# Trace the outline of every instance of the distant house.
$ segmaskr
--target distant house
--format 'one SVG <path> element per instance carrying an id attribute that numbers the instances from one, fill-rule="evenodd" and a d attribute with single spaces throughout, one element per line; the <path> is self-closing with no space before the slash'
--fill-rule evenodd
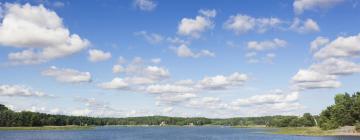
<path id="1" fill-rule="evenodd" d="M 160 125 L 161 126 L 166 126 L 166 122 L 164 121 L 162 121 Z"/>

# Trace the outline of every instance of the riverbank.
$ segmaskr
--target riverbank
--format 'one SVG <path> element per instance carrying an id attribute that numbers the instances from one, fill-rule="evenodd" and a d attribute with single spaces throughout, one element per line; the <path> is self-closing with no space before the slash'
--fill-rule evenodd
<path id="1" fill-rule="evenodd" d="M 15 130 L 86 130 L 93 129 L 96 127 L 94 126 L 79 126 L 73 125 L 70 125 L 66 126 L 50 126 L 34 127 L 0 127 L 0 131 Z"/>
<path id="2" fill-rule="evenodd" d="M 251 125 L 243 126 L 245 125 L 242 125 L 238 126 L 230 126 L 233 128 L 270 128 L 265 125 Z"/>
<path id="3" fill-rule="evenodd" d="M 274 134 L 293 135 L 312 136 L 360 136 L 360 134 L 359 132 L 355 132 L 353 127 L 351 126 L 346 126 L 338 129 L 332 130 L 321 130 L 320 128 L 316 127 L 295 127 L 277 128 L 279 129 L 270 133 Z"/>

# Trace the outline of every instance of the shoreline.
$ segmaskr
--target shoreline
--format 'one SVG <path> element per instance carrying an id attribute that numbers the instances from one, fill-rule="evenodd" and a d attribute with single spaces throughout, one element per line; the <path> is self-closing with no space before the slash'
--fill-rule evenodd
<path id="1" fill-rule="evenodd" d="M 68 131 L 75 130 L 86 130 L 95 129 L 96 126 L 80 126 L 72 125 L 68 125 L 66 126 L 37 126 L 29 127 L 25 126 L 15 127 L 0 127 L 0 131 L 17 131 L 24 130 L 22 131 L 27 130 L 31 131 L 34 130 L 70 130 Z"/>
<path id="2" fill-rule="evenodd" d="M 272 134 L 286 135 L 290 135 L 309 136 L 355 136 L 359 137 L 360 136 L 360 132 L 355 132 L 354 130 L 345 132 L 340 128 L 333 130 L 321 130 L 320 128 L 316 127 L 287 127 L 283 128 L 276 128 L 277 130 L 270 133 Z"/>

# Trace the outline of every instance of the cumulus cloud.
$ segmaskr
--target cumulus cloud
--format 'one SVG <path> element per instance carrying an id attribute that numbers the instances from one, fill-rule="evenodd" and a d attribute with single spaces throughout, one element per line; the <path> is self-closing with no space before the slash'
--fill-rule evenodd
<path id="1" fill-rule="evenodd" d="M 298 18 L 295 18 L 292 23 L 290 27 L 290 29 L 296 32 L 301 33 L 320 32 L 320 28 L 316 21 L 312 20 L 313 19 L 308 19 L 304 20 L 304 21 Z"/>
<path id="2" fill-rule="evenodd" d="M 89 57 L 88 55 L 88 60 L 92 62 L 97 62 L 104 61 L 110 59 L 112 55 L 111 54 L 110 52 L 105 52 L 101 50 L 95 49 L 91 49 L 88 51 Z"/>
<path id="3" fill-rule="evenodd" d="M 112 71 L 112 72 L 116 74 L 119 73 L 124 72 L 125 68 L 121 65 L 117 64 L 113 66 Z"/>
<path id="4" fill-rule="evenodd" d="M 308 10 L 325 9 L 330 8 L 344 1 L 345 0 L 295 0 L 293 4 L 295 14 L 301 14 L 305 11 Z"/>
<path id="5" fill-rule="evenodd" d="M 298 100 L 299 93 L 295 91 L 292 92 L 288 94 L 284 93 L 284 91 L 280 90 L 274 90 L 267 94 L 257 95 L 242 99 L 238 99 L 232 102 L 232 105 L 240 107 L 255 106 L 268 104 L 272 104 L 285 103 L 294 102 Z"/>
<path id="6" fill-rule="evenodd" d="M 313 56 L 316 61 L 307 69 L 300 69 L 292 79 L 292 81 L 295 87 L 302 89 L 330 88 L 337 88 L 341 86 L 341 81 L 340 83 L 338 79 L 340 76 L 349 75 L 360 72 L 360 65 L 353 60 L 359 56 L 360 52 L 360 48 L 358 44 L 360 43 L 360 34 L 358 35 L 345 37 L 341 36 L 332 41 L 324 37 L 318 37 L 310 43 L 310 48 L 313 52 Z"/>
<path id="7" fill-rule="evenodd" d="M 111 81 L 110 82 L 106 82 L 98 84 L 99 87 L 105 89 L 124 89 L 128 88 L 129 84 L 125 82 L 122 78 L 116 77 Z"/>
<path id="8" fill-rule="evenodd" d="M 355 63 L 348 60 L 336 58 L 330 58 L 318 63 L 314 63 L 316 64 L 311 65 L 309 69 L 332 75 L 349 75 L 360 72 L 360 65 Z"/>
<path id="9" fill-rule="evenodd" d="M 154 10 L 157 6 L 157 3 L 153 0 L 134 0 L 134 3 L 135 7 L 143 11 L 150 11 Z"/>
<path id="10" fill-rule="evenodd" d="M 183 44 L 178 47 L 173 47 L 172 50 L 178 55 L 176 56 L 183 57 L 190 57 L 194 58 L 203 57 L 214 57 L 215 55 L 216 54 L 208 50 L 202 50 L 198 52 L 195 52 L 190 49 L 187 45 Z"/>
<path id="11" fill-rule="evenodd" d="M 327 88 L 336 88 L 341 86 L 341 83 L 337 81 L 336 80 L 337 77 L 334 75 L 329 75 L 315 71 L 309 70 L 305 70 L 301 69 L 292 77 L 292 81 L 296 84 L 297 88 L 304 89 L 308 89 Z"/>
<path id="12" fill-rule="evenodd" d="M 262 41 L 261 42 L 255 41 L 251 41 L 247 43 L 247 48 L 251 50 L 258 51 L 262 51 L 272 49 L 278 48 L 285 47 L 287 43 L 285 40 L 281 40 L 281 39 L 276 38 L 272 40 Z"/>
<path id="13" fill-rule="evenodd" d="M 157 84 L 155 85 L 151 85 L 146 88 L 146 92 L 156 94 L 171 93 L 169 94 L 174 93 L 191 93 L 195 92 L 195 89 L 192 87 L 179 85 L 167 84 L 159 85 L 161 84 Z"/>
<path id="14" fill-rule="evenodd" d="M 146 85 L 152 84 L 163 81 L 164 80 L 170 77 L 170 73 L 169 70 L 163 67 L 155 65 L 146 65 L 149 63 L 159 63 L 160 59 L 157 59 L 148 61 L 148 62 L 139 57 L 135 57 L 130 63 L 123 62 L 120 64 L 116 64 L 114 65 L 112 70 L 115 74 L 119 73 L 123 73 L 125 77 L 121 78 L 119 77 L 115 78 L 112 82 L 107 82 L 107 84 L 100 84 L 104 86 L 98 86 L 105 89 L 124 89 L 139 90 L 143 91 L 143 87 Z M 118 83 L 119 86 L 116 86 L 113 88 L 114 86 L 105 86 L 103 85 L 108 85 L 111 83 Z"/>
<path id="15" fill-rule="evenodd" d="M 190 93 L 183 93 L 181 94 L 173 94 L 170 96 L 166 94 L 159 94 L 161 95 L 156 98 L 157 102 L 158 100 L 158 105 L 164 104 L 167 105 L 172 105 L 177 104 L 188 101 L 189 100 L 198 96 L 194 95 L 196 94 Z"/>
<path id="16" fill-rule="evenodd" d="M 4 84 L 6 85 L 0 85 L 0 96 L 14 96 L 31 97 L 39 97 L 50 96 L 42 92 L 33 90 L 32 88 L 22 85 L 10 85 Z"/>
<path id="17" fill-rule="evenodd" d="M 51 67 L 43 71 L 42 70 L 42 75 L 47 76 L 53 77 L 58 81 L 68 83 L 78 83 L 91 82 L 91 76 L 90 72 L 81 72 L 77 70 L 73 69 L 65 68 L 58 68 L 54 66 L 51 66 Z"/>
<path id="18" fill-rule="evenodd" d="M 259 33 L 263 33 L 272 28 L 277 28 L 282 22 L 280 19 L 271 17 L 272 18 L 257 18 L 242 14 L 236 14 L 238 15 L 234 15 L 230 16 L 224 24 L 225 25 L 223 25 L 225 29 L 230 30 L 239 35 L 252 31 L 255 31 Z"/>
<path id="19" fill-rule="evenodd" d="M 212 20 L 216 15 L 216 10 L 207 10 L 201 9 L 203 10 L 199 10 L 199 15 L 194 18 L 196 19 L 187 18 L 183 18 L 180 22 L 178 26 L 178 31 L 176 32 L 180 35 L 189 36 L 195 38 L 199 38 L 201 35 L 201 33 L 209 29 L 213 28 L 214 24 Z"/>
<path id="20" fill-rule="evenodd" d="M 0 45 L 9 47 L 22 48 L 22 51 L 9 53 L 8 58 L 13 64 L 34 64 L 46 62 L 50 60 L 67 56 L 78 52 L 84 49 L 90 44 L 88 40 L 82 38 L 76 34 L 71 34 L 69 30 L 63 24 L 62 20 L 55 12 L 45 8 L 43 5 L 35 6 L 28 4 L 21 5 L 19 4 L 10 4 L 6 3 L 4 11 L 5 15 L 2 19 L 0 26 Z"/>
<path id="21" fill-rule="evenodd" d="M 199 86 L 203 89 L 225 89 L 230 87 L 242 85 L 249 79 L 247 75 L 240 73 L 236 72 L 228 76 L 220 75 L 219 75 L 212 77 L 206 77 L 199 81 Z"/>
<path id="22" fill-rule="evenodd" d="M 159 34 L 155 33 L 149 33 L 146 31 L 138 31 L 140 32 L 135 32 L 134 35 L 143 37 L 145 40 L 151 44 L 157 44 L 161 43 L 164 39 L 164 37 Z"/>
<path id="23" fill-rule="evenodd" d="M 321 47 L 327 44 L 327 42 L 328 44 L 330 40 L 327 38 L 319 36 L 320 37 L 318 37 L 310 43 L 310 48 L 311 52 L 315 52 L 316 51 Z"/>
<path id="24" fill-rule="evenodd" d="M 328 42 L 321 45 L 326 46 L 322 48 L 314 54 L 315 58 L 320 59 L 325 59 L 333 57 L 343 58 L 350 57 L 356 57 L 360 56 L 360 45 L 359 47 L 360 41 L 360 34 L 357 35 L 345 37 L 343 36 L 338 37 L 334 40 L 330 42 L 328 41 L 326 41 Z"/>

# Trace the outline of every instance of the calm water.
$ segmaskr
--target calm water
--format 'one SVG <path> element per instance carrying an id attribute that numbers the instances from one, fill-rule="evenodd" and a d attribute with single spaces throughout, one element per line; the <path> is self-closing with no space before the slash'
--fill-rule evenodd
<path id="1" fill-rule="evenodd" d="M 231 128 L 209 127 L 193 127 L 189 128 L 183 127 L 99 127 L 93 130 L 64 131 L 0 131 L 0 140 L 137 140 L 141 139 L 150 140 L 236 140 L 240 139 L 245 140 L 359 140 L 360 137 L 318 137 L 298 136 L 278 135 L 266 134 L 266 132 L 270 130 L 260 129 L 249 129 Z"/>

